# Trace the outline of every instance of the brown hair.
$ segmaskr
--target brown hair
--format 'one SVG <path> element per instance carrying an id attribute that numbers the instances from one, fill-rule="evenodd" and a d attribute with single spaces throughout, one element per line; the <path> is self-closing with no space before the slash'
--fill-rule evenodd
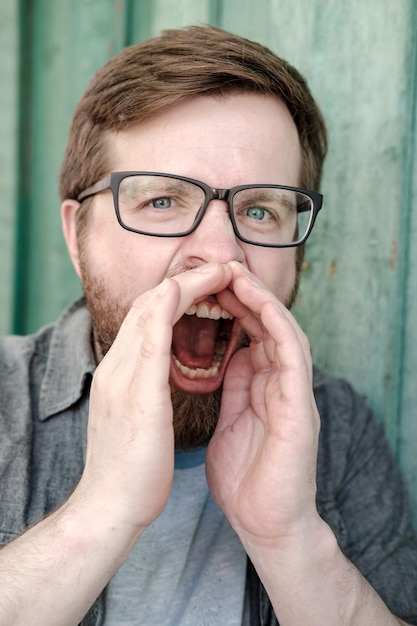
<path id="1" fill-rule="evenodd" d="M 198 96 L 218 96 L 235 92 L 257 92 L 277 96 L 285 103 L 293 118 L 298 130 L 302 151 L 301 186 L 318 190 L 327 146 L 326 128 L 320 111 L 304 79 L 295 68 L 259 44 L 211 26 L 192 26 L 187 28 L 166 30 L 158 37 L 128 47 L 112 58 L 96 73 L 75 110 L 60 174 L 60 193 L 62 198 L 76 198 L 80 192 L 108 173 L 109 163 L 106 142 L 106 131 L 118 131 L 149 119 L 177 103 Z"/>

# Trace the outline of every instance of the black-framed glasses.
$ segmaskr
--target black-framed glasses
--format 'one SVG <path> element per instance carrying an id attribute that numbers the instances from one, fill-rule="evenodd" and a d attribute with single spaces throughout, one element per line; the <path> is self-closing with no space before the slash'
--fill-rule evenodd
<path id="1" fill-rule="evenodd" d="M 323 197 L 320 193 L 289 186 L 266 184 L 255 184 L 241 185 L 226 189 L 213 188 L 203 182 L 187 177 L 164 173 L 126 171 L 112 173 L 80 193 L 76 200 L 80 201 L 111 188 L 118 221 L 123 228 L 140 234 L 158 237 L 183 237 L 192 233 L 199 225 L 211 200 L 226 201 L 235 234 L 242 242 L 267 247 L 278 248 L 298 246 L 304 244 L 310 233 L 322 204 Z"/>

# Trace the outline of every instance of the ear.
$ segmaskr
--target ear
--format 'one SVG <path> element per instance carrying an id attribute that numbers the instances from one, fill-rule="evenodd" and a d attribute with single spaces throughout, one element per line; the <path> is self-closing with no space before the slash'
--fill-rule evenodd
<path id="1" fill-rule="evenodd" d="M 62 202 L 61 209 L 62 228 L 68 251 L 73 265 L 78 276 L 80 277 L 79 252 L 77 236 L 76 235 L 76 213 L 81 204 L 77 200 L 67 199 Z"/>

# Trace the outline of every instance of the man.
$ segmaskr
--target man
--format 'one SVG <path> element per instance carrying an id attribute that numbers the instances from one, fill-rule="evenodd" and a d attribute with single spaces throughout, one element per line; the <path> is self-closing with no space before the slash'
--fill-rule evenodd
<path id="1" fill-rule="evenodd" d="M 360 399 L 346 383 L 312 369 L 307 339 L 289 312 L 296 293 L 303 246 L 322 203 L 318 189 L 326 145 L 325 123 L 304 81 L 296 70 L 259 45 L 208 26 L 169 31 L 150 41 L 125 49 L 98 71 L 75 112 L 61 174 L 63 228 L 70 256 L 83 284 L 86 300 L 75 303 L 56 324 L 26 338 L 4 338 L 1 344 L 1 531 L 5 545 L 0 555 L 0 622 L 5 625 L 186 624 L 376 625 L 417 624 L 417 554 L 402 483 L 380 429 Z"/>

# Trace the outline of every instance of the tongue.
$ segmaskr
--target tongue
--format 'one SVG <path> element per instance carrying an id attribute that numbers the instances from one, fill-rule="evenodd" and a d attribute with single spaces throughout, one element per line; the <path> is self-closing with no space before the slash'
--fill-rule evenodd
<path id="1" fill-rule="evenodd" d="M 207 369 L 212 365 L 219 325 L 219 321 L 201 318 L 194 315 L 190 316 L 184 315 L 173 328 L 173 351 L 178 360 L 184 365 L 191 368 L 200 368 Z"/>

